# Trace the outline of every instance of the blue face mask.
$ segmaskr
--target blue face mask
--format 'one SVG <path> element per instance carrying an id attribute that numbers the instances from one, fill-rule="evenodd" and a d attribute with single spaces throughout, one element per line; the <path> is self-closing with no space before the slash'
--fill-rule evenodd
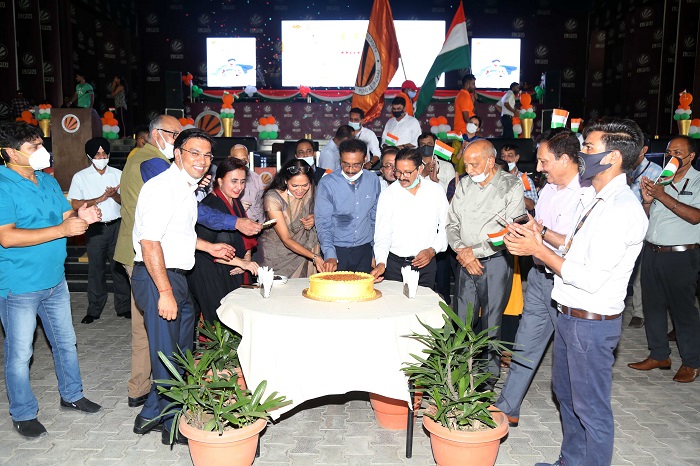
<path id="1" fill-rule="evenodd" d="M 406 187 L 404 188 L 408 190 L 415 188 L 419 183 L 420 181 L 420 175 L 416 177 L 416 178 L 412 183 L 412 184 Z"/>
<path id="2" fill-rule="evenodd" d="M 601 164 L 602 159 L 613 151 L 606 151 L 596 154 L 587 154 L 583 152 L 579 152 L 578 154 L 582 163 L 583 170 L 581 174 L 581 179 L 584 180 L 592 179 L 596 175 L 606 170 L 612 166 L 612 164 Z"/>

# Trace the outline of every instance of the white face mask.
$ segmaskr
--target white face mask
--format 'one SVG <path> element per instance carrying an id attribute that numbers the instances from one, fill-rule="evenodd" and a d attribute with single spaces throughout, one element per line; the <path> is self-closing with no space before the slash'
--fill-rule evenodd
<path id="1" fill-rule="evenodd" d="M 310 165 L 308 166 L 313 167 L 315 164 L 315 159 L 312 155 L 311 157 L 304 157 L 300 159 L 305 161 Z"/>
<path id="2" fill-rule="evenodd" d="M 190 186 L 195 186 L 199 184 L 200 178 L 194 178 L 188 174 L 186 170 L 185 171 L 184 166 L 178 166 L 179 169 L 182 176 L 185 180 Z"/>
<path id="3" fill-rule="evenodd" d="M 43 146 L 32 153 L 28 155 L 28 159 L 29 165 L 32 169 L 38 171 L 50 167 L 50 155 L 48 151 Z M 17 152 L 27 155 L 22 152 L 17 149 Z"/>
<path id="4" fill-rule="evenodd" d="M 476 183 L 480 183 L 486 180 L 487 176 L 487 168 L 485 168 L 484 172 L 478 175 L 469 175 L 472 181 Z"/>
<path id="5" fill-rule="evenodd" d="M 468 123 L 466 127 L 468 133 L 475 133 L 478 131 L 478 127 L 473 123 Z"/>
<path id="6" fill-rule="evenodd" d="M 408 94 L 408 95 L 412 100 L 416 95 L 416 91 L 410 90 L 409 90 L 407 94 Z"/>
<path id="7" fill-rule="evenodd" d="M 166 141 L 164 137 L 160 131 L 159 130 L 159 134 L 163 140 L 164 148 L 160 148 L 160 146 L 158 146 L 158 148 L 164 156 L 170 160 L 174 159 L 174 146 Z"/>
<path id="8" fill-rule="evenodd" d="M 351 182 L 353 182 L 359 179 L 364 171 L 361 170 L 356 174 L 351 177 L 347 175 L 344 171 L 341 170 L 342 176 L 347 180 Z"/>
<path id="9" fill-rule="evenodd" d="M 348 122 L 348 124 L 352 129 L 356 131 L 360 129 L 361 127 L 361 123 L 357 122 L 353 122 L 352 121 Z"/>
<path id="10" fill-rule="evenodd" d="M 516 163 L 514 162 L 508 162 L 508 169 L 509 171 L 513 171 L 516 167 Z"/>
<path id="11" fill-rule="evenodd" d="M 104 170 L 108 164 L 109 160 L 109 158 L 105 159 L 95 159 L 91 158 L 91 160 L 96 169 L 100 170 Z"/>

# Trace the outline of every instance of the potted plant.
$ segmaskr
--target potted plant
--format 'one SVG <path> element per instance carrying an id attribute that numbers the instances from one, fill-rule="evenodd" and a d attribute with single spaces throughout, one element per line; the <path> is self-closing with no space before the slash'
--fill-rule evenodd
<path id="1" fill-rule="evenodd" d="M 508 423 L 505 414 L 492 409 L 496 396 L 492 390 L 482 388 L 491 375 L 487 370 L 487 362 L 481 356 L 490 346 L 500 352 L 504 348 L 500 341 L 490 340 L 488 336 L 489 328 L 477 333 L 463 321 L 445 303 L 440 303 L 443 312 L 444 327 L 434 328 L 418 320 L 426 330 L 427 334 L 414 333 L 409 336 L 427 347 L 422 351 L 425 356 L 412 355 L 416 362 L 406 363 L 402 369 L 412 382 L 423 394 L 423 425 L 431 434 L 431 445 L 436 463 L 441 466 L 464 464 L 464 459 L 469 457 L 469 465 L 493 465 L 497 458 L 500 441 L 508 432 Z M 473 310 L 471 304 L 467 311 L 466 322 L 472 322 Z"/>
<path id="2" fill-rule="evenodd" d="M 215 370 L 214 363 L 220 356 L 217 350 L 203 350 L 199 361 L 195 361 L 192 352 L 188 350 L 184 355 L 174 354 L 173 358 L 184 374 L 160 351 L 158 355 L 172 376 L 170 380 L 156 380 L 159 393 L 173 400 L 163 411 L 162 416 L 174 414 L 173 424 L 188 441 L 192 460 L 195 466 L 222 464 L 241 466 L 250 466 L 254 460 L 259 434 L 266 426 L 270 411 L 291 403 L 275 392 L 263 399 L 267 381 L 262 381 L 254 391 L 241 388 L 234 378 Z M 171 443 L 174 439 L 175 429 L 171 427 Z"/>
<path id="3" fill-rule="evenodd" d="M 237 380 L 241 388 L 247 388 L 240 365 L 237 350 L 241 340 L 241 336 L 222 325 L 218 320 L 212 324 L 205 321 L 199 329 L 200 334 L 206 338 L 203 343 L 205 350 L 216 352 L 216 355 L 212 361 L 214 369 L 220 373 L 237 374 Z"/>

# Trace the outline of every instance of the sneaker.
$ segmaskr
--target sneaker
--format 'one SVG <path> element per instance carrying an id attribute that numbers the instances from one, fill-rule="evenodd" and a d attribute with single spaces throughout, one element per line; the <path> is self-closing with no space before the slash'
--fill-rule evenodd
<path id="1" fill-rule="evenodd" d="M 16 430 L 23 436 L 30 438 L 37 438 L 42 436 L 47 433 L 45 427 L 35 418 L 31 420 L 21 421 L 13 421 L 13 425 Z"/>
<path id="2" fill-rule="evenodd" d="M 68 402 L 61 398 L 60 405 L 62 407 L 76 410 L 88 413 L 95 413 L 101 410 L 101 406 L 100 405 L 91 401 L 84 397 L 74 402 Z"/>
<path id="3" fill-rule="evenodd" d="M 561 456 L 553 463 L 543 463 L 539 462 L 534 465 L 536 466 L 564 466 L 564 463 L 562 458 Z"/>

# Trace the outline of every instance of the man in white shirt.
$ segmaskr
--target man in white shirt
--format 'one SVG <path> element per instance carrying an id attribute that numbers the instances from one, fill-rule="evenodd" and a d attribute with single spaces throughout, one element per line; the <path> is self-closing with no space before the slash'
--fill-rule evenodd
<path id="1" fill-rule="evenodd" d="M 328 142 L 320 153 L 318 163 L 318 168 L 324 171 L 335 171 L 340 169 L 340 160 L 339 145 L 344 141 L 353 138 L 354 134 L 352 128 L 347 125 L 341 125 L 337 130 L 334 138 Z"/>
<path id="2" fill-rule="evenodd" d="M 514 138 L 512 118 L 513 119 L 515 112 L 515 94 L 519 93 L 520 89 L 519 84 L 516 82 L 511 83 L 510 88 L 502 97 L 497 104 L 497 110 L 500 106 L 501 115 L 500 119 L 503 130 L 502 138 Z"/>
<path id="3" fill-rule="evenodd" d="M 585 167 L 581 179 L 591 179 L 592 187 L 583 191 L 576 212 L 576 225 L 565 241 L 561 256 L 544 244 L 538 227 L 511 224 L 504 241 L 511 252 L 520 256 L 532 254 L 556 274 L 552 298 L 559 308 L 554 344 L 552 376 L 553 389 L 560 406 L 563 435 L 560 457 L 554 465 L 609 465 L 612 459 L 614 439 L 614 420 L 611 406 L 612 372 L 614 354 L 621 332 L 622 315 L 629 279 L 642 246 L 648 223 L 645 213 L 626 182 L 626 173 L 633 169 L 643 144 L 643 135 L 637 124 L 630 120 L 605 120 L 587 127 L 581 156 Z"/>
<path id="4" fill-rule="evenodd" d="M 418 137 L 418 146 L 423 158 L 424 169 L 423 176 L 440 185 L 445 193 L 449 184 L 455 177 L 455 169 L 451 162 L 437 158 L 434 154 L 434 149 L 437 138 L 433 133 L 425 132 Z"/>
<path id="5" fill-rule="evenodd" d="M 421 132 L 419 121 L 413 117 L 406 114 L 405 109 L 406 101 L 401 97 L 396 97 L 392 100 L 391 107 L 391 111 L 393 116 L 386 124 L 382 136 L 382 145 L 392 145 L 400 148 L 404 147 L 413 148 L 417 147 L 417 140 Z"/>
<path id="6" fill-rule="evenodd" d="M 133 233 L 133 244 L 135 255 L 132 277 L 133 292 L 136 303 L 143 312 L 148 338 L 153 380 L 169 379 L 171 375 L 158 357 L 158 351 L 167 356 L 192 349 L 196 312 L 190 299 L 185 274 L 195 265 L 194 249 L 203 250 L 215 257 L 230 260 L 234 255 L 234 248 L 224 243 L 212 244 L 197 238 L 194 227 L 197 220 L 197 202 L 194 194 L 200 180 L 208 170 L 212 159 L 212 138 L 206 133 L 198 129 L 189 129 L 180 133 L 174 143 L 174 162 L 168 169 L 145 183 L 138 196 Z M 154 383 L 142 410 L 135 420 L 134 430 L 138 433 L 145 433 L 152 429 L 162 428 L 162 442 L 169 445 L 173 416 L 158 418 L 170 401 L 158 393 Z M 186 443 L 187 439 L 175 434 L 178 443 Z"/>
<path id="7" fill-rule="evenodd" d="M 389 146 L 382 150 L 380 170 L 380 186 L 382 191 L 387 188 L 396 181 L 396 177 L 394 173 L 395 167 L 395 159 L 399 150 L 395 147 Z"/>
<path id="8" fill-rule="evenodd" d="M 381 154 L 378 139 L 375 132 L 361 125 L 365 115 L 364 111 L 360 108 L 354 107 L 349 111 L 349 120 L 348 125 L 353 129 L 355 138 L 363 141 L 367 146 L 367 160 L 365 166 L 370 168 L 379 161 Z"/>
<path id="9" fill-rule="evenodd" d="M 381 280 L 382 276 L 388 280 L 402 281 L 401 268 L 407 266 L 420 272 L 419 285 L 434 288 L 437 266 L 434 255 L 447 249 L 447 240 L 445 228 L 448 206 L 447 199 L 439 185 L 421 176 L 423 169 L 421 153 L 414 149 L 401 149 L 395 159 L 397 181 L 382 192 L 378 200 L 374 239 L 374 255 L 377 265 L 371 272 L 375 279 Z M 416 212 L 428 213 L 416 218 Z"/>
<path id="10" fill-rule="evenodd" d="M 109 141 L 101 136 L 87 141 L 85 145 L 86 155 L 91 162 L 90 166 L 80 171 L 73 176 L 67 197 L 76 213 L 83 203 L 90 207 L 96 204 L 102 213 L 101 221 L 91 224 L 85 234 L 88 260 L 88 312 L 81 322 L 88 325 L 100 317 L 108 298 L 105 263 L 109 258 L 114 289 L 114 307 L 118 316 L 131 319 L 131 304 L 129 280 L 122 265 L 113 259 L 121 220 L 120 209 L 121 200 L 119 190 L 121 171 L 108 165 L 110 150 Z"/>
<path id="11" fill-rule="evenodd" d="M 518 146 L 514 144 L 505 144 L 501 149 L 501 159 L 508 163 L 508 172 L 522 180 L 524 185 L 523 174 L 527 179 L 529 186 L 525 186 L 524 195 L 525 199 L 524 199 L 526 210 L 532 213 L 538 200 L 538 196 L 534 179 L 530 176 L 522 172 L 518 169 L 517 164 L 520 158 L 520 150 Z"/>
<path id="12" fill-rule="evenodd" d="M 535 258 L 535 264 L 528 273 L 523 310 L 513 347 L 516 355 L 512 360 L 507 378 L 495 405 L 507 415 L 511 428 L 518 425 L 521 405 L 556 326 L 558 311 L 551 298 L 555 275 L 540 260 Z M 579 158 L 580 144 L 574 132 L 562 128 L 547 131 L 540 141 L 537 156 L 537 170 L 546 176 L 548 183 L 542 189 L 535 217 L 526 226 L 536 228 L 547 246 L 555 251 L 564 244 L 564 240 L 573 228 L 575 210 L 578 205 L 581 191 L 579 172 Z"/>
<path id="13" fill-rule="evenodd" d="M 263 204 L 263 194 L 265 187 L 259 174 L 254 171 L 253 167 L 250 167 L 246 179 L 244 192 L 240 199 L 242 204 L 246 211 L 247 216 L 254 221 L 260 223 L 265 222 L 265 214 Z M 248 150 L 246 146 L 241 144 L 236 144 L 230 150 L 229 157 L 235 158 L 250 164 Z M 213 184 L 217 180 L 211 180 Z"/>

